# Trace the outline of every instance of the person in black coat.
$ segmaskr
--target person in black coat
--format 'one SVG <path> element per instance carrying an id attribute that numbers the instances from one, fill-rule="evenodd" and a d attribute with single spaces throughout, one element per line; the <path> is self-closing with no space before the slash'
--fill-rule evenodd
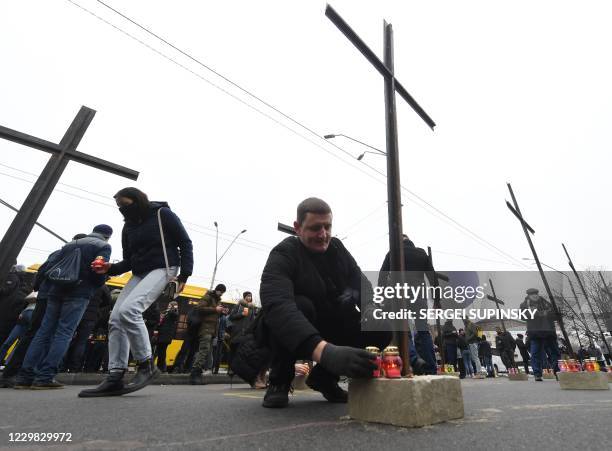
<path id="1" fill-rule="evenodd" d="M 516 364 L 514 358 L 514 352 L 516 345 L 516 343 L 510 332 L 506 331 L 504 332 L 501 327 L 497 327 L 496 332 L 497 334 L 495 338 L 496 346 L 503 364 L 505 365 L 508 370 L 511 368 L 516 368 Z"/>
<path id="2" fill-rule="evenodd" d="M 516 344 L 518 348 L 522 358 L 525 371 L 526 374 L 529 374 L 529 367 L 530 357 L 529 352 L 525 343 L 523 340 L 525 335 L 521 334 L 517 334 L 517 338 L 515 340 Z"/>
<path id="3" fill-rule="evenodd" d="M 447 364 L 453 365 L 456 372 L 457 370 L 457 360 L 458 334 L 457 330 L 453 324 L 452 320 L 447 320 L 442 328 L 443 342 L 445 353 L 445 359 Z"/>
<path id="4" fill-rule="evenodd" d="M 434 270 L 431 260 L 425 251 L 421 248 L 416 247 L 406 234 L 403 238 L 404 267 L 404 271 L 408 272 L 408 283 L 412 286 L 418 287 L 425 282 L 425 276 L 432 282 Z M 415 321 L 416 331 L 414 341 L 418 355 L 424 359 L 427 363 L 427 373 L 433 375 L 437 373 L 437 367 L 433 341 L 426 319 L 421 319 L 418 313 Z M 385 286 L 389 278 L 390 264 L 390 254 L 387 253 L 380 269 L 378 284 L 380 286 Z M 420 297 L 410 308 L 417 312 L 428 307 L 426 298 Z"/>
<path id="5" fill-rule="evenodd" d="M 158 331 L 156 352 L 157 360 L 157 366 L 161 372 L 167 372 L 166 357 L 167 348 L 173 340 L 176 333 L 177 324 L 179 315 L 178 314 L 178 302 L 173 301 L 168 304 L 167 310 L 162 315 L 157 330 Z"/>
<path id="6" fill-rule="evenodd" d="M 495 373 L 492 361 L 492 350 L 491 345 L 488 341 L 484 335 L 480 339 L 479 348 L 479 352 L 482 356 L 483 361 L 483 365 L 487 371 L 488 377 L 495 377 Z"/>
<path id="7" fill-rule="evenodd" d="M 172 370 L 173 373 L 190 373 L 194 359 L 199 347 L 199 331 L 201 324 L 201 317 L 199 313 L 195 308 L 192 308 L 187 315 L 187 325 L 182 346 L 175 360 Z"/>
<path id="8" fill-rule="evenodd" d="M 98 320 L 98 312 L 100 308 L 105 308 L 111 304 L 111 298 L 110 291 L 107 285 L 102 285 L 94 294 L 90 300 L 77 329 L 65 358 L 65 369 L 70 372 L 79 372 L 83 369 L 85 351 L 86 351 L 88 339 L 95 327 Z"/>
<path id="9" fill-rule="evenodd" d="M 536 381 L 542 381 L 542 363 L 546 359 L 552 363 L 555 374 L 559 371 L 558 364 L 560 353 L 556 335 L 555 320 L 555 315 L 551 303 L 539 295 L 539 291 L 535 288 L 531 288 L 526 291 L 527 296 L 524 301 L 520 306 L 520 309 L 535 309 L 536 311 L 533 318 L 527 318 L 527 334 L 530 344 L 531 364 Z"/>
<path id="10" fill-rule="evenodd" d="M 344 375 L 355 378 L 372 376 L 375 356 L 362 349 L 368 346 L 376 346 L 382 350 L 391 340 L 391 332 L 361 332 L 361 315 L 357 309 L 361 295 L 371 298 L 368 293 L 361 293 L 362 285 L 372 291 L 370 284 L 351 255 L 340 240 L 331 236 L 332 214 L 329 205 L 321 199 L 309 198 L 299 204 L 294 225 L 296 236 L 286 238 L 272 250 L 262 273 L 260 292 L 264 322 L 273 352 L 270 375 L 270 383 L 263 402 L 263 407 L 287 407 L 291 381 L 295 373 L 295 360 L 311 360 L 317 362 L 306 383 L 313 389 L 320 392 L 329 402 L 347 402 L 348 394 L 338 386 L 339 375 Z"/>
<path id="11" fill-rule="evenodd" d="M 129 187 L 121 190 L 115 194 L 114 198 L 125 221 L 122 233 L 123 261 L 116 263 L 106 263 L 96 271 L 100 274 L 119 275 L 131 270 L 132 275 L 116 302 L 109 321 L 109 375 L 103 383 L 94 389 L 87 389 L 80 392 L 79 397 L 115 396 L 138 390 L 146 386 L 159 374 L 159 369 L 152 363 L 154 358 L 149 335 L 142 313 L 156 301 L 170 282 L 177 283 L 176 292 L 180 294 L 193 270 L 193 244 L 180 219 L 164 202 L 150 202 L 146 194 L 136 188 Z M 124 376 L 127 370 L 130 352 L 137 362 L 137 373 L 128 385 L 124 383 Z"/>
<path id="12" fill-rule="evenodd" d="M 25 308 L 26 304 L 25 298 L 33 291 L 33 285 L 35 274 L 27 273 L 22 266 L 15 265 L 10 272 L 2 285 L 0 285 L 0 345 L 5 341 L 14 327 L 17 323 L 21 311 Z"/>

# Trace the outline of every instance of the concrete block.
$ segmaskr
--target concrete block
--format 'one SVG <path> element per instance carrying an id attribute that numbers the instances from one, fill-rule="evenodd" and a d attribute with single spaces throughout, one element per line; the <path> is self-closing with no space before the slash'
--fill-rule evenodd
<path id="1" fill-rule="evenodd" d="M 558 372 L 560 389 L 577 390 L 609 390 L 608 381 L 609 379 L 608 374 L 601 372 L 586 372 Z"/>
<path id="2" fill-rule="evenodd" d="M 458 377 L 442 375 L 438 376 L 428 375 L 411 378 L 393 379 L 380 378 L 365 380 L 352 380 L 349 384 L 349 416 L 354 419 L 362 421 L 388 424 L 406 427 L 421 427 L 464 417 L 464 410 L 461 383 Z"/>
<path id="3" fill-rule="evenodd" d="M 608 371 L 607 373 L 608 377 L 608 383 L 612 383 L 612 371 Z"/>
<path id="4" fill-rule="evenodd" d="M 544 378 L 542 379 L 555 379 L 555 377 L 554 373 L 550 372 L 552 373 L 543 373 L 542 377 Z"/>
<path id="5" fill-rule="evenodd" d="M 528 379 L 528 375 L 525 373 L 518 373 L 514 374 L 508 374 L 508 379 L 512 381 L 527 381 Z"/>

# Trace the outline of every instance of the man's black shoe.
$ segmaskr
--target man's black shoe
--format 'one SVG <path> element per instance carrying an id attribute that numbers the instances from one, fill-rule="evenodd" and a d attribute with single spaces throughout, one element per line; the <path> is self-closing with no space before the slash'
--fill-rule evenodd
<path id="1" fill-rule="evenodd" d="M 15 384 L 15 379 L 13 376 L 12 378 L 8 377 L 3 377 L 1 378 L 0 379 L 0 388 L 13 388 Z"/>
<path id="2" fill-rule="evenodd" d="M 17 378 L 14 385 L 13 386 L 14 389 L 23 390 L 27 390 L 31 389 L 32 383 L 32 381 L 21 380 Z"/>
<path id="3" fill-rule="evenodd" d="M 84 398 L 95 397 L 118 396 L 125 394 L 125 388 L 123 379 L 124 371 L 120 371 L 116 372 L 110 372 L 102 384 L 95 388 L 82 390 L 78 395 L 79 397 Z"/>
<path id="4" fill-rule="evenodd" d="M 160 374 L 160 370 L 154 365 L 152 359 L 148 359 L 138 364 L 137 373 L 129 384 L 127 384 L 125 388 L 131 392 L 139 390 L 143 388 L 152 382 L 152 380 Z"/>
<path id="5" fill-rule="evenodd" d="M 288 406 L 288 396 L 290 389 L 290 384 L 274 385 L 270 384 L 268 388 L 264 397 L 262 405 L 267 408 L 284 408 Z"/>
<path id="6" fill-rule="evenodd" d="M 306 380 L 306 385 L 313 390 L 320 392 L 327 401 L 334 403 L 348 403 L 348 392 L 344 390 L 338 385 L 337 381 L 332 378 L 326 377 L 318 377 L 314 369 L 310 376 Z"/>
<path id="7" fill-rule="evenodd" d="M 204 380 L 202 373 L 199 371 L 191 371 L 189 379 L 189 383 L 192 385 L 206 385 L 206 383 Z"/>
<path id="8" fill-rule="evenodd" d="M 52 381 L 42 382 L 35 382 L 31 385 L 31 389 L 34 390 L 41 390 L 60 389 L 64 388 L 64 384 L 59 383 L 55 380 L 50 380 Z"/>
<path id="9" fill-rule="evenodd" d="M 428 374 L 429 365 L 426 361 L 419 357 L 418 356 L 414 364 L 412 364 L 412 369 L 414 374 L 417 375 L 423 375 Z"/>
<path id="10" fill-rule="evenodd" d="M 543 381 L 543 380 L 542 376 L 536 376 L 535 379 L 535 381 Z"/>

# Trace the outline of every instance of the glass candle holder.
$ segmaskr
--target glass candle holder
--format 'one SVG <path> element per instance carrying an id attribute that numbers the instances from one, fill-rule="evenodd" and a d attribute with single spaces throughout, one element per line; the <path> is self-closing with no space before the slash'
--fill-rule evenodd
<path id="1" fill-rule="evenodd" d="M 365 348 L 367 349 L 365 350 L 373 354 L 376 354 L 376 357 L 375 362 L 377 367 L 373 371 L 373 378 L 380 378 L 381 376 L 382 364 L 382 359 L 380 355 L 380 351 L 378 347 L 370 346 Z"/>
<path id="2" fill-rule="evenodd" d="M 385 349 L 383 353 L 382 364 L 383 371 L 386 378 L 401 378 L 401 372 L 403 365 L 401 358 L 399 354 L 398 348 L 394 346 L 390 346 Z"/>

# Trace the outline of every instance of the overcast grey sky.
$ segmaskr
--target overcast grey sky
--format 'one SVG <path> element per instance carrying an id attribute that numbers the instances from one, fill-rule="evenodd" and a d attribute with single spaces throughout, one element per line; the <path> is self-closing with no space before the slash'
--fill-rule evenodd
<path id="1" fill-rule="evenodd" d="M 404 228 L 418 246 L 432 246 L 440 270 L 521 270 L 522 257 L 530 257 L 522 231 L 505 206 L 507 180 L 513 185 L 524 214 L 536 230 L 535 242 L 543 261 L 566 270 L 561 241 L 566 242 L 578 268 L 607 267 L 610 245 L 608 197 L 610 186 L 610 131 L 612 88 L 610 2 L 531 1 L 501 2 L 479 1 L 362 1 L 335 0 L 331 4 L 380 56 L 383 18 L 394 24 L 396 76 L 438 124 L 434 133 L 397 97 L 402 185 L 506 253 L 502 254 L 464 234 L 404 190 Z M 187 225 L 195 246 L 195 273 L 191 283 L 208 285 L 214 263 L 214 220 L 220 224 L 222 251 L 237 231 L 248 229 L 221 264 L 217 276 L 234 290 L 256 289 L 269 249 L 285 236 L 275 230 L 277 221 L 292 223 L 298 201 L 313 195 L 327 199 L 334 211 L 334 233 L 341 237 L 364 270 L 377 270 L 388 247 L 384 178 L 338 149 L 293 124 L 93 0 L 73 0 L 184 67 L 179 66 L 66 0 L 1 0 L 0 5 L 0 124 L 57 142 L 82 104 L 98 111 L 78 150 L 142 171 L 136 185 L 156 200 L 166 200 Z M 384 147 L 383 80 L 324 15 L 325 1 L 107 1 L 112 5 L 320 134 L 343 133 L 379 147 Z M 71 162 L 39 221 L 67 237 L 104 221 L 119 230 L 122 222 L 111 195 L 133 182 Z M 1 140 L 0 196 L 19 207 L 43 166 L 49 155 Z M 19 259 L 21 264 L 40 262 L 61 243 L 41 230 L 35 229 Z M 365 149 L 339 138 L 334 142 L 355 157 Z M 285 127 L 220 91 L 205 79 L 264 112 Z M 384 159 L 370 154 L 363 161 L 384 172 Z M 0 232 L 6 229 L 14 215 L 0 209 Z M 115 258 L 120 258 L 119 233 L 112 241 Z"/>

